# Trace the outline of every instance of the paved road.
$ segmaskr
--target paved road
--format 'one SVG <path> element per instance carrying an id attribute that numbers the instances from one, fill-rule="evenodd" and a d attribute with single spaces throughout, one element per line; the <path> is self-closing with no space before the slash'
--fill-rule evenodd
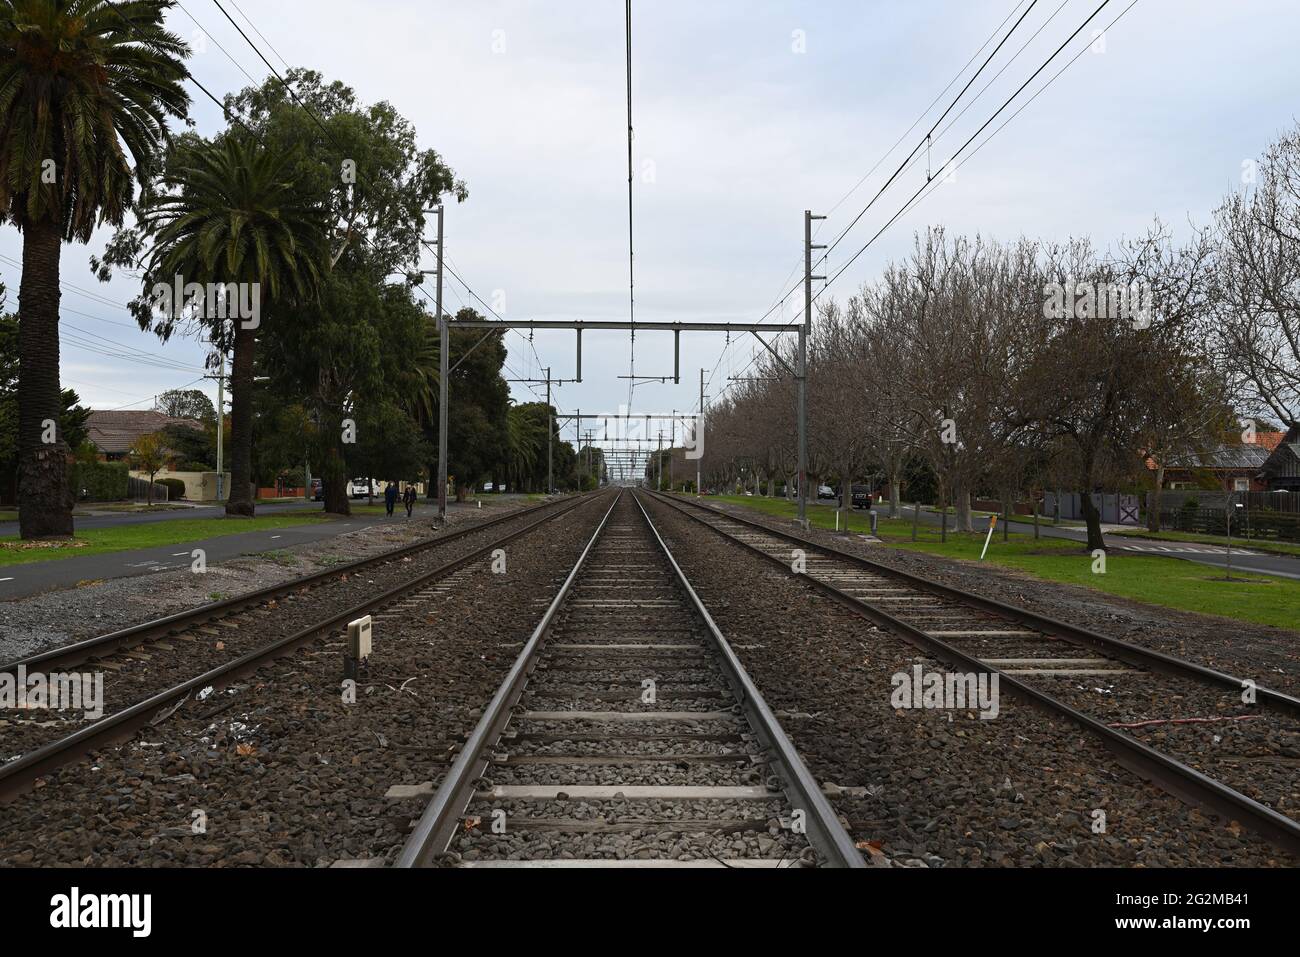
<path id="1" fill-rule="evenodd" d="M 143 524 L 180 519 L 216 518 L 224 515 L 224 505 L 196 505 L 153 512 L 104 512 L 94 513 L 93 508 L 87 510 L 92 514 L 75 513 L 74 523 L 76 530 Z M 319 511 L 322 507 L 320 503 L 289 502 L 279 503 L 259 504 L 256 509 L 258 516 L 300 512 Z M 19 531 L 18 522 L 16 518 L 0 522 L 0 536 L 17 535 Z M 382 498 L 375 500 L 382 505 Z M 366 504 L 362 500 L 354 504 Z"/>
<path id="2" fill-rule="evenodd" d="M 1227 570 L 1227 550 L 1217 545 L 1136 539 L 1128 536 L 1102 534 L 1106 550 L 1176 558 Z M 1234 544 L 1231 558 L 1233 572 L 1252 572 L 1296 579 L 1300 579 L 1300 559 L 1250 550 L 1248 546 L 1240 549 Z M 1040 524 L 1040 534 L 1046 537 L 1065 538 L 1082 542 L 1086 541 L 1086 530 L 1078 527 Z M 1013 519 L 1010 523 L 1010 531 L 1033 535 L 1033 523 Z M 938 525 L 941 515 L 922 509 L 921 522 Z M 902 506 L 903 518 L 912 518 L 912 509 L 908 506 Z M 880 508 L 883 516 L 887 503 Z"/>
<path id="3" fill-rule="evenodd" d="M 316 541 L 373 526 L 407 521 L 400 504 L 396 516 L 353 516 L 346 519 L 241 533 L 150 548 L 48 560 L 17 565 L 0 566 L 0 601 L 15 599 L 59 588 L 70 587 L 82 581 L 139 576 L 191 567 L 193 549 L 203 548 L 209 565 L 250 553 L 265 552 Z M 112 520 L 108 524 L 128 524 L 123 518 L 147 521 L 177 517 L 177 512 L 103 516 Z M 420 500 L 412 520 L 428 520 L 436 516 L 436 507 Z M 290 504 L 258 506 L 258 515 L 282 511 L 301 510 L 303 506 Z M 448 503 L 451 511 L 476 511 L 474 503 Z M 88 517 L 77 522 L 77 528 L 97 527 L 89 524 L 97 519 Z M 222 513 L 215 507 L 193 517 L 211 517 Z"/>

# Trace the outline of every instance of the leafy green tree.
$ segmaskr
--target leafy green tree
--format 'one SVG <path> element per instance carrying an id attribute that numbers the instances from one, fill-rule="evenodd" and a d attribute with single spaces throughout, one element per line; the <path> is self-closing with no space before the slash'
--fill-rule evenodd
<path id="1" fill-rule="evenodd" d="M 147 505 L 153 505 L 153 483 L 156 473 L 167 467 L 172 460 L 172 451 L 168 448 L 166 438 L 160 431 L 138 437 L 129 453 L 128 459 L 132 468 L 148 474 L 149 482 L 147 493 Z"/>
<path id="2" fill-rule="evenodd" d="M 21 536 L 26 539 L 73 534 L 72 497 L 66 476 L 69 436 L 55 432 L 55 443 L 43 442 L 46 420 L 58 421 L 63 406 L 59 380 L 60 253 L 63 242 L 88 242 L 95 227 L 103 222 L 121 224 L 134 196 L 133 177 L 144 185 L 151 179 L 168 134 L 167 121 L 186 117 L 189 99 L 184 90 L 186 44 L 163 28 L 164 14 L 174 5 L 168 0 L 0 0 L 0 219 L 12 222 L 23 234 L 23 270 L 19 294 L 20 338 L 18 457 Z"/>
<path id="3" fill-rule="evenodd" d="M 529 403 L 510 406 L 507 419 L 507 460 L 505 466 L 506 476 L 512 490 L 535 491 L 545 483 L 547 446 L 548 406 L 544 403 Z"/>
<path id="4" fill-rule="evenodd" d="M 326 227 L 322 204 L 291 177 L 294 154 L 273 151 L 232 130 L 211 142 L 190 136 L 169 153 L 158 191 L 150 193 L 141 204 L 139 234 L 121 236 L 105 259 L 119 265 L 129 261 L 145 245 L 144 299 L 133 303 L 142 328 L 152 328 L 165 342 L 182 323 L 196 323 L 220 351 L 233 351 L 230 381 L 232 400 L 231 484 L 226 514 L 250 516 L 255 512 L 251 489 L 254 373 L 257 338 L 279 308 L 315 298 L 328 266 Z M 175 284 L 235 284 L 242 305 L 253 304 L 252 315 L 228 315 L 235 310 L 218 297 L 209 297 L 183 311 L 173 297 L 170 310 L 160 315 L 155 308 L 154 289 Z"/>
<path id="5" fill-rule="evenodd" d="M 332 269 L 315 301 L 297 304 L 267 335 L 264 346 L 270 391 L 284 403 L 301 403 L 312 425 L 310 457 L 323 480 L 325 511 L 348 514 L 347 482 L 358 445 L 369 443 L 363 418 L 389 427 L 390 418 L 372 416 L 375 402 L 391 414 L 403 413 L 423 426 L 436 421 L 438 351 L 433 319 L 417 303 L 410 287 L 384 285 L 391 276 L 405 276 L 420 266 L 426 211 L 446 194 L 463 201 L 468 191 L 434 150 L 419 150 L 414 128 L 387 103 L 362 104 L 352 89 L 309 70 L 292 70 L 285 76 L 293 96 L 275 79 L 230 98 L 230 109 L 275 150 L 293 151 L 292 178 L 325 204 L 333 228 L 329 238 Z M 357 425 L 356 445 L 344 442 L 345 419 Z"/>
<path id="6" fill-rule="evenodd" d="M 159 397 L 158 410 L 169 416 L 190 419 L 205 423 L 214 422 L 216 414 L 215 407 L 210 398 L 201 390 L 168 390 Z"/>
<path id="7" fill-rule="evenodd" d="M 492 472 L 507 460 L 509 446 L 508 431 L 509 389 L 501 374 L 506 356 L 502 333 L 493 330 L 485 337 L 481 330 L 457 329 L 453 327 L 449 340 L 450 354 L 448 457 L 448 476 L 454 478 L 458 500 L 463 500 L 472 489 L 492 476 Z M 456 313 L 456 321 L 482 320 L 474 309 L 465 308 Z M 436 405 L 432 423 L 424 431 L 432 447 L 436 448 Z M 436 496 L 437 462 L 430 461 L 430 497 Z"/>
<path id="8" fill-rule="evenodd" d="M 167 446 L 171 450 L 179 471 L 208 471 L 215 468 L 215 429 L 206 429 L 201 431 L 182 425 L 169 425 L 160 430 Z"/>
<path id="9" fill-rule="evenodd" d="M 19 438 L 19 362 L 18 358 L 19 320 L 13 315 L 0 315 L 0 501 L 13 502 L 16 498 Z M 78 449 L 87 443 L 88 431 L 86 423 L 90 410 L 81 406 L 77 392 L 65 388 L 61 393 L 58 431 L 70 447 Z M 3 286 L 0 286 L 0 305 L 4 304 Z"/>

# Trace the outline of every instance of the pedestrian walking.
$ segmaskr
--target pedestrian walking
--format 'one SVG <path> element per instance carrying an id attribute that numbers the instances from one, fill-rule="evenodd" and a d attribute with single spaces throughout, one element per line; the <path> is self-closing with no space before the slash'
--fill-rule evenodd
<path id="1" fill-rule="evenodd" d="M 389 482 L 385 490 L 385 499 L 387 516 L 392 517 L 394 513 L 394 509 L 398 498 L 398 491 L 396 486 L 393 482 Z"/>
<path id="2" fill-rule="evenodd" d="M 403 502 L 405 506 L 408 519 L 411 517 L 414 505 L 416 501 L 416 493 L 413 485 L 408 484 L 402 497 Z"/>

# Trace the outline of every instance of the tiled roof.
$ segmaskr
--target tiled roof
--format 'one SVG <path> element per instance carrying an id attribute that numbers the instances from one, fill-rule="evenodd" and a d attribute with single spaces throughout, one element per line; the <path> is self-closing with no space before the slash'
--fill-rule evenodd
<path id="1" fill-rule="evenodd" d="M 1202 453 L 1185 456 L 1169 461 L 1168 468 L 1202 468 L 1227 470 L 1240 469 L 1259 469 L 1269 457 L 1269 449 L 1260 444 L 1225 444 Z"/>
<path id="2" fill-rule="evenodd" d="M 1300 475 L 1300 426 L 1294 426 L 1287 433 L 1268 458 L 1263 468 L 1265 474 L 1273 476 L 1293 476 Z"/>
<path id="3" fill-rule="evenodd" d="M 205 425 L 197 420 L 168 416 L 155 410 L 135 411 L 92 411 L 87 419 L 89 439 L 102 453 L 123 453 L 129 451 L 140 436 L 153 433 L 171 425 L 178 425 L 200 431 L 204 431 Z"/>

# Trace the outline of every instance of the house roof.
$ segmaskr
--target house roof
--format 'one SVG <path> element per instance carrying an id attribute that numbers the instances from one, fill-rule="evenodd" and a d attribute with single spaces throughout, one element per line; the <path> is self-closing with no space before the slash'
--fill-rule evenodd
<path id="1" fill-rule="evenodd" d="M 1255 444 L 1262 446 L 1271 452 L 1281 443 L 1286 433 L 1278 431 L 1268 431 L 1266 432 L 1257 432 L 1255 436 Z"/>
<path id="2" fill-rule="evenodd" d="M 1248 470 L 1259 469 L 1269 457 L 1269 449 L 1258 443 L 1256 444 L 1224 444 L 1204 452 L 1180 457 L 1169 462 L 1167 467 L 1187 469 Z"/>
<path id="3" fill-rule="evenodd" d="M 1300 424 L 1290 428 L 1262 465 L 1261 471 L 1267 476 L 1293 476 L 1300 475 Z"/>
<path id="4" fill-rule="evenodd" d="M 88 438 L 103 453 L 124 453 L 130 450 L 139 437 L 156 432 L 168 426 L 177 425 L 202 432 L 205 427 L 203 423 L 192 419 L 168 416 L 155 410 L 135 411 L 104 411 L 92 410 L 87 419 Z"/>

